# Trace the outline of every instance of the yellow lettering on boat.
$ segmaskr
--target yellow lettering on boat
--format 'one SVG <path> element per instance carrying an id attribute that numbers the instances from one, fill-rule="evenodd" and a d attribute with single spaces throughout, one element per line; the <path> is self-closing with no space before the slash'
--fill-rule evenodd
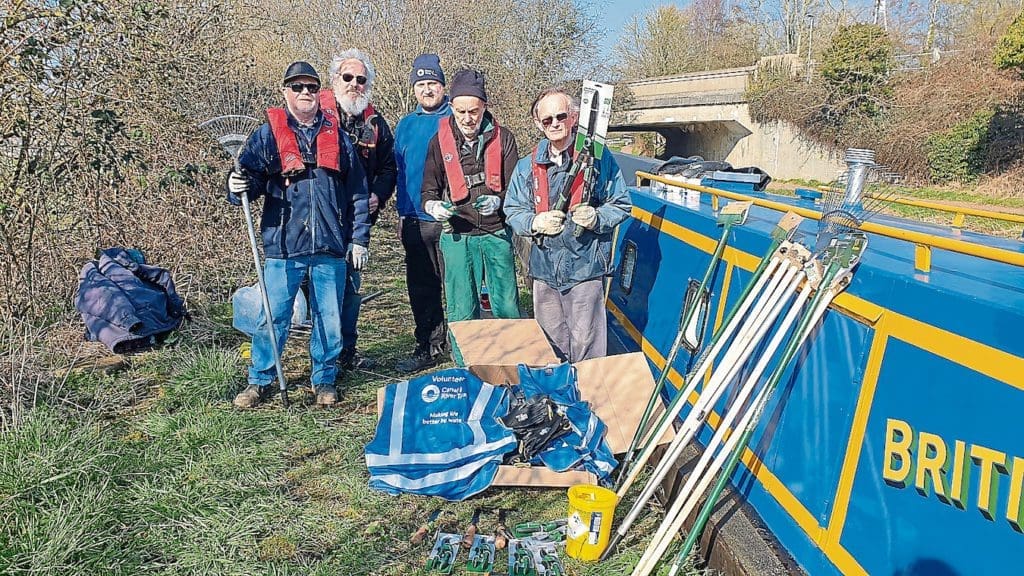
<path id="1" fill-rule="evenodd" d="M 952 440 L 951 445 L 938 434 L 917 430 L 904 420 L 889 418 L 886 422 L 882 468 L 883 481 L 897 488 L 907 488 L 911 482 L 918 493 L 927 498 L 933 494 L 941 502 L 965 510 L 973 495 L 978 509 L 985 518 L 994 521 L 1001 504 L 1000 493 L 1001 483 L 1009 482 L 1004 514 L 1007 521 L 1016 532 L 1024 533 L 1024 459 L 995 449 L 961 440 Z M 975 476 L 978 482 L 970 482 Z"/>
<path id="2" fill-rule="evenodd" d="M 994 511 L 998 492 L 998 478 L 1000 473 L 1005 473 L 1006 454 L 992 449 L 977 445 L 972 445 L 970 449 L 971 459 L 980 467 L 977 504 L 979 510 L 989 519 L 994 519 L 993 509 Z"/>
<path id="3" fill-rule="evenodd" d="M 909 476 L 913 467 L 910 449 L 913 442 L 913 431 L 907 422 L 895 419 L 887 419 L 883 473 L 883 479 L 902 488 L 906 486 L 906 480 Z"/>
<path id="4" fill-rule="evenodd" d="M 943 477 L 946 473 L 945 469 L 947 452 L 945 443 L 940 436 L 922 431 L 918 436 L 918 458 L 916 467 L 915 486 L 920 493 L 925 496 L 929 496 L 929 482 L 937 497 L 948 502 L 943 482 Z"/>

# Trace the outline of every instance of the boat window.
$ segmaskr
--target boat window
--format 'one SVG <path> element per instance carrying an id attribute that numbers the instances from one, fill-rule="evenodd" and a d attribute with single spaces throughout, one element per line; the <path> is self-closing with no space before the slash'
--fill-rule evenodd
<path id="1" fill-rule="evenodd" d="M 633 241 L 627 240 L 624 247 L 620 270 L 619 283 L 621 288 L 624 293 L 629 294 L 632 288 L 637 260 L 637 246 Z"/>

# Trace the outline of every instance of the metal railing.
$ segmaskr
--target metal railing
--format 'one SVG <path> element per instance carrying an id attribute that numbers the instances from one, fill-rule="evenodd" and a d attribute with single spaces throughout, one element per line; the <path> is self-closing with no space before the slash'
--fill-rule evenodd
<path id="1" fill-rule="evenodd" d="M 931 272 L 931 251 L 936 248 L 1001 263 L 1024 267 L 1024 253 L 1007 250 L 880 224 L 868 221 L 861 224 L 859 230 L 912 243 L 915 247 L 914 256 L 915 269 L 922 272 Z M 819 220 L 823 217 L 821 212 L 780 202 L 748 196 L 743 194 L 681 182 L 638 170 L 636 173 L 638 184 L 644 180 L 659 182 L 668 185 L 710 194 L 715 210 L 720 198 L 744 201 L 750 201 L 759 206 L 782 212 L 793 212 L 807 218 Z"/>

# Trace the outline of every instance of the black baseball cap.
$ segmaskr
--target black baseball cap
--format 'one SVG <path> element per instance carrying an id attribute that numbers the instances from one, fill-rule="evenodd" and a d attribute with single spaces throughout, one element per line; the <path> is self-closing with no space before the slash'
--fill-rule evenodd
<path id="1" fill-rule="evenodd" d="M 313 66 L 307 62 L 303 61 L 295 61 L 286 68 L 282 84 L 286 84 L 291 80 L 298 77 L 311 77 L 317 79 L 319 82 L 319 76 Z"/>

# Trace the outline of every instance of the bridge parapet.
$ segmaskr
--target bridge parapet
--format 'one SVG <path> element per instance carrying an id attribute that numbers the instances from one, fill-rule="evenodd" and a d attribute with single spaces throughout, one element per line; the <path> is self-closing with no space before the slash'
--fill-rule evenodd
<path id="1" fill-rule="evenodd" d="M 634 110 L 696 106 L 705 106 L 747 103 L 745 90 L 718 90 L 704 92 L 691 92 L 675 94 L 659 94 L 634 97 L 626 106 L 626 110 Z"/>

